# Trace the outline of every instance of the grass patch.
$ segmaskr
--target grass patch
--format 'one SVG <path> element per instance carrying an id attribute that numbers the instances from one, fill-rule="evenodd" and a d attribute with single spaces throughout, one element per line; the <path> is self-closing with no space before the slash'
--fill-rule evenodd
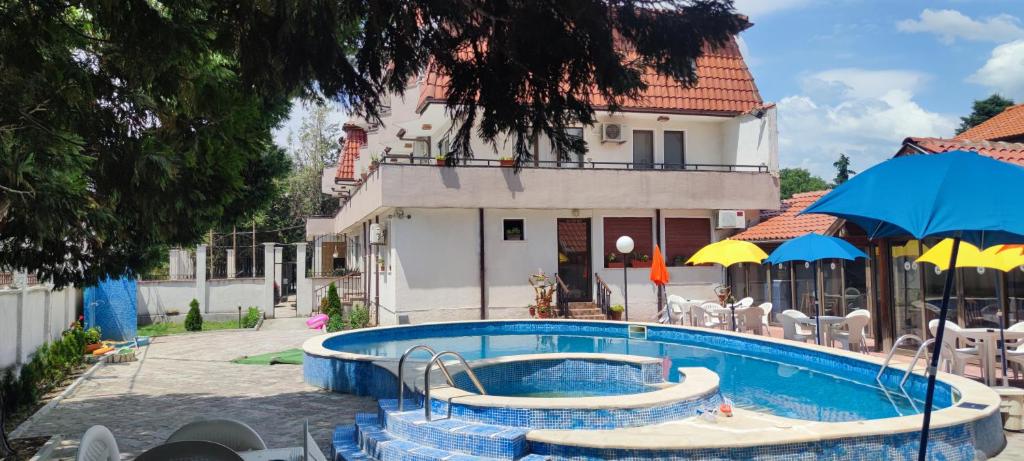
<path id="1" fill-rule="evenodd" d="M 138 327 L 137 336 L 150 336 L 151 337 L 182 333 L 186 332 L 184 323 L 163 322 Z M 234 329 L 238 328 L 238 320 L 229 320 L 227 321 L 204 321 L 202 325 L 202 331 L 208 331 Z"/>
<path id="2" fill-rule="evenodd" d="M 289 349 L 284 351 L 257 355 L 253 356 L 248 356 L 232 360 L 233 363 L 255 365 L 291 364 L 300 366 L 303 362 L 304 351 L 300 349 Z"/>

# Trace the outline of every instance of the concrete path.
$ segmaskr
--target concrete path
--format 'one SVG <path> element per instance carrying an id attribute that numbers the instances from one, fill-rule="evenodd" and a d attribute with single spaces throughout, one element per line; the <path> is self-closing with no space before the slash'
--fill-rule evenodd
<path id="1" fill-rule="evenodd" d="M 51 411 L 28 427 L 22 437 L 61 434 L 76 440 L 90 425 L 101 424 L 111 429 L 118 441 L 120 450 L 129 458 L 163 442 L 172 432 L 184 424 L 200 418 L 234 418 L 251 425 L 271 447 L 301 446 L 302 421 L 308 418 L 314 436 L 326 451 L 334 426 L 353 422 L 355 413 L 375 411 L 374 399 L 326 392 L 304 384 L 300 365 L 255 366 L 229 363 L 234 358 L 300 347 L 303 341 L 319 332 L 309 330 L 292 319 L 267 320 L 262 331 L 225 331 L 185 334 L 155 338 L 152 344 L 143 350 L 139 361 L 105 365 Z"/>

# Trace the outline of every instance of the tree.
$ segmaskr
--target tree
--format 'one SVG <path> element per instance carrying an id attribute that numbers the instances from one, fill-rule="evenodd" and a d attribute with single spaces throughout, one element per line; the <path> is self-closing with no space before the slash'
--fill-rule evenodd
<path id="1" fill-rule="evenodd" d="M 185 329 L 188 331 L 201 331 L 202 329 L 203 319 L 199 309 L 199 304 L 197 300 L 193 299 L 190 304 L 190 308 L 186 316 L 184 323 Z"/>
<path id="2" fill-rule="evenodd" d="M 973 127 L 978 125 L 998 114 L 1010 106 L 1014 105 L 1014 101 L 1003 97 L 997 94 L 993 94 L 986 99 L 974 101 L 971 114 L 961 118 L 961 123 L 956 132 L 958 135 Z"/>
<path id="3" fill-rule="evenodd" d="M 857 172 L 849 168 L 850 160 L 844 153 L 841 153 L 839 159 L 832 165 L 837 169 L 837 173 L 833 183 L 837 186 L 849 180 L 851 176 L 857 174 Z"/>
<path id="4" fill-rule="evenodd" d="M 195 244 L 217 224 L 246 221 L 275 195 L 283 152 L 273 146 L 270 131 L 286 117 L 291 97 L 333 99 L 353 113 L 378 122 L 388 93 L 403 93 L 408 82 L 429 67 L 446 77 L 450 115 L 456 120 L 452 156 L 472 156 L 468 141 L 474 131 L 493 146 L 507 134 L 514 140 L 517 163 L 532 157 L 530 140 L 546 133 L 557 151 L 583 152 L 583 142 L 567 134 L 566 126 L 595 123 L 595 101 L 614 109 L 645 90 L 644 72 L 650 70 L 691 85 L 698 79 L 693 63 L 706 49 L 725 45 L 749 23 L 734 13 L 731 0 L 671 0 L 657 2 L 619 0 L 438 2 L 426 0 L 271 2 L 256 0 L 199 0 L 186 2 L 85 0 L 77 2 L 3 2 L 0 7 L 0 155 L 0 268 L 24 268 L 57 285 L 92 282 L 109 274 L 134 274 L 154 265 L 160 247 Z"/>
<path id="5" fill-rule="evenodd" d="M 780 172 L 780 186 L 782 199 L 787 199 L 798 193 L 808 192 L 827 189 L 828 185 L 825 180 L 817 176 L 812 175 L 808 170 L 800 168 L 783 168 Z"/>

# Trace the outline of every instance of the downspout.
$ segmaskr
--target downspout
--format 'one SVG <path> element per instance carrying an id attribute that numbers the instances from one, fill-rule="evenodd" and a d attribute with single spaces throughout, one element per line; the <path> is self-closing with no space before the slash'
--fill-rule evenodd
<path id="1" fill-rule="evenodd" d="M 363 221 L 362 226 L 363 236 L 362 240 L 363 246 L 363 291 L 364 295 L 363 304 L 366 307 L 369 303 L 369 289 L 370 285 L 369 270 L 369 256 L 368 233 L 367 222 Z M 377 319 L 377 320 L 379 324 L 379 319 Z"/>
<path id="2" fill-rule="evenodd" d="M 375 275 L 374 279 L 375 291 L 374 299 L 376 316 L 379 325 L 380 306 L 379 301 L 380 289 L 379 285 L 380 277 L 380 264 L 373 260 L 373 264 L 375 268 Z M 375 253 L 377 258 L 379 258 L 380 248 L 380 244 L 375 245 L 376 249 Z M 374 223 L 379 225 L 379 216 L 375 216 Z"/>
<path id="3" fill-rule="evenodd" d="M 480 296 L 480 320 L 487 320 L 486 301 L 486 265 L 485 242 L 485 225 L 484 208 L 478 208 L 479 234 L 479 274 Z"/>
<path id="4" fill-rule="evenodd" d="M 661 212 L 660 208 L 655 210 L 655 240 L 662 251 L 663 259 L 665 254 L 665 248 L 662 239 L 662 233 Z M 662 285 L 657 285 L 657 312 L 661 312 L 664 307 L 664 293 L 665 287 Z"/>

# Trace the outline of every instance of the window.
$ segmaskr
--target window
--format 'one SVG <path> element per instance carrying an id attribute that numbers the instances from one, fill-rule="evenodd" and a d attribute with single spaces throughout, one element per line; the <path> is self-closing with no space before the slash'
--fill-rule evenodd
<path id="1" fill-rule="evenodd" d="M 682 169 L 685 162 L 685 134 L 681 131 L 664 131 L 664 169 Z"/>
<path id="2" fill-rule="evenodd" d="M 652 169 L 654 160 L 653 131 L 647 130 L 633 130 L 633 167 L 636 169 Z"/>
<path id="3" fill-rule="evenodd" d="M 450 153 L 451 149 L 450 137 L 447 134 L 439 140 L 437 145 L 438 147 L 438 155 L 442 156 L 446 156 Z"/>
<path id="4" fill-rule="evenodd" d="M 585 156 L 585 151 L 578 154 L 574 154 L 570 152 L 567 154 L 569 158 L 568 160 L 560 158 L 559 161 L 559 166 L 564 167 L 582 167 Z M 575 127 L 573 128 L 567 128 L 566 133 L 568 136 L 582 140 L 584 135 L 583 128 Z"/>
<path id="5" fill-rule="evenodd" d="M 620 217 L 615 218 L 604 218 L 604 253 L 605 267 L 609 267 L 608 262 L 622 262 L 622 256 L 615 247 L 616 239 L 624 235 L 630 236 L 634 241 L 634 257 L 650 256 L 653 249 L 653 239 L 652 218 L 646 217 Z M 609 255 L 613 255 L 616 261 L 609 261 Z"/>
<path id="6" fill-rule="evenodd" d="M 520 241 L 525 239 L 524 232 L 524 219 L 505 219 L 503 222 L 503 236 L 505 241 Z"/>
<path id="7" fill-rule="evenodd" d="M 683 266 L 686 260 L 704 246 L 711 243 L 711 226 L 710 219 L 702 218 L 665 218 L 665 241 L 666 263 L 673 266 Z"/>

